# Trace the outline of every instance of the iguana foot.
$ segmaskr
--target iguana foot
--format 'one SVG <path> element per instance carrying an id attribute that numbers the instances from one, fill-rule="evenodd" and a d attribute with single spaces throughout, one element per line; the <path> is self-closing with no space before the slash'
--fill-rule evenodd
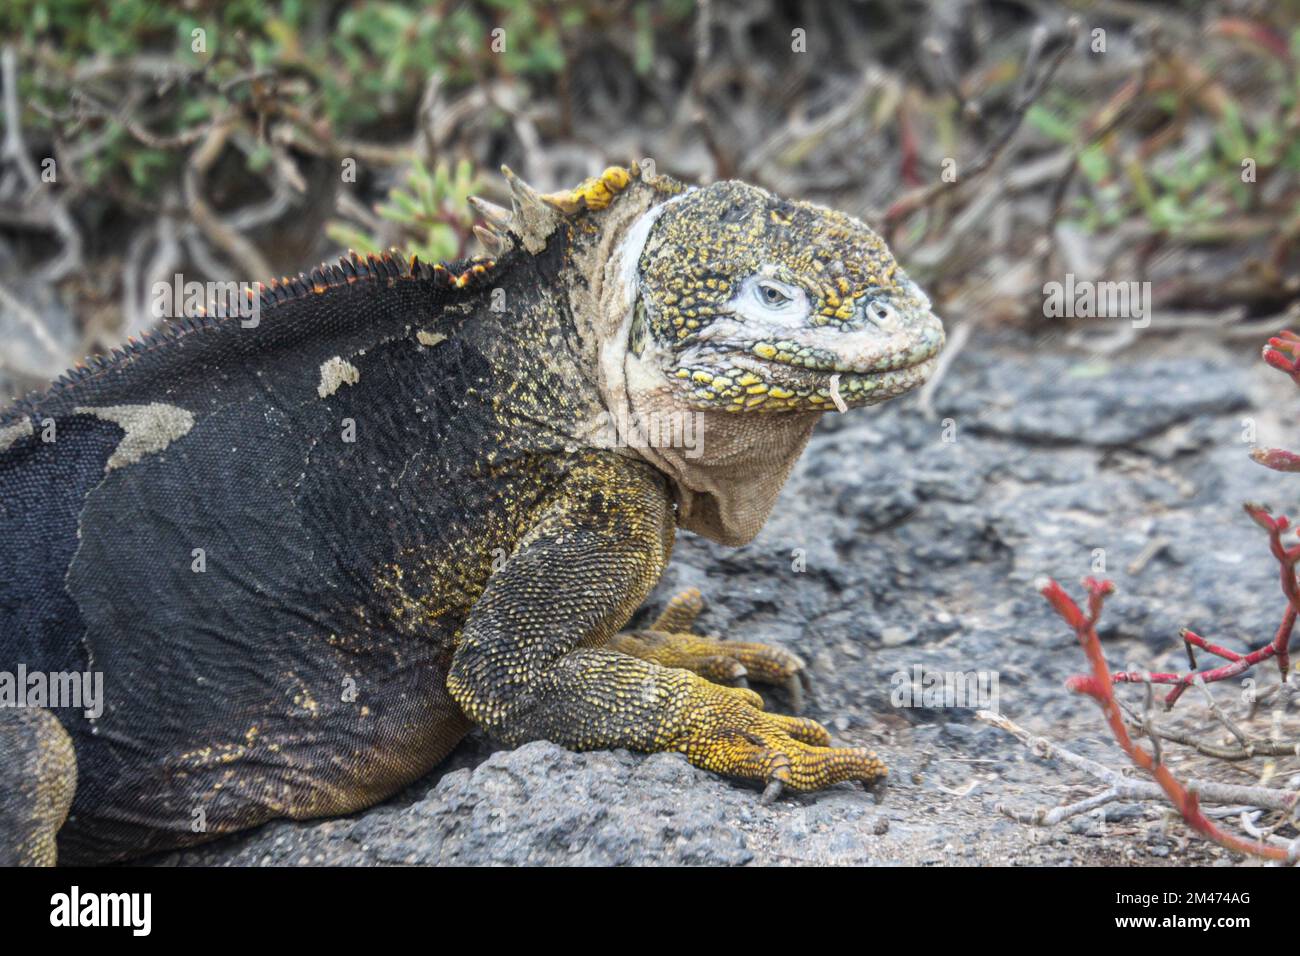
<path id="1" fill-rule="evenodd" d="M 825 728 L 811 719 L 773 714 L 762 711 L 762 699 L 751 690 L 718 686 L 697 677 L 682 709 L 683 724 L 671 748 L 684 753 L 693 765 L 719 773 L 765 782 L 762 803 L 772 803 L 786 787 L 800 791 L 816 790 L 843 781 L 856 780 L 873 789 L 887 777 L 887 769 L 874 753 L 862 748 L 837 748 L 829 746 L 832 740 Z"/>
<path id="2" fill-rule="evenodd" d="M 685 668 L 716 683 L 736 684 L 749 680 L 784 687 L 789 695 L 792 710 L 797 713 L 803 710 L 804 693 L 809 683 L 803 660 L 796 655 L 778 646 L 749 642 L 722 640 L 691 633 L 691 628 L 704 606 L 699 590 L 692 588 L 676 594 L 648 630 L 618 633 L 607 646 L 611 649 L 668 667 Z"/>

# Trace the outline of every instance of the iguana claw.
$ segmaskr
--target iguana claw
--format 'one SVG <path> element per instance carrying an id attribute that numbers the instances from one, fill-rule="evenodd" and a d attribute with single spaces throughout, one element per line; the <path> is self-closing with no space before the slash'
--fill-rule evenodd
<path id="1" fill-rule="evenodd" d="M 648 630 L 619 633 L 611 641 L 608 648 L 665 666 L 684 668 L 712 681 L 737 686 L 747 686 L 749 681 L 783 687 L 789 696 L 790 708 L 794 713 L 802 713 L 806 691 L 811 687 L 805 663 L 799 656 L 781 647 L 762 643 L 726 640 L 694 634 L 690 630 L 704 606 L 699 590 L 692 587 L 674 596 Z"/>
<path id="2" fill-rule="evenodd" d="M 788 789 L 810 792 L 842 781 L 857 780 L 870 787 L 887 777 L 887 770 L 877 756 L 864 748 L 832 748 L 830 733 L 812 719 L 767 713 L 761 709 L 761 700 L 754 692 L 718 686 L 698 677 L 682 711 L 683 726 L 674 745 L 696 766 L 733 776 L 762 781 L 765 786 L 762 803 L 767 806 Z"/>

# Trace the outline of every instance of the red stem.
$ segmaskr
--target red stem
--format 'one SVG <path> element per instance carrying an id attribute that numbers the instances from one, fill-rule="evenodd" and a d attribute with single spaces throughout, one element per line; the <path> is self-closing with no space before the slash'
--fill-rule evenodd
<path id="1" fill-rule="evenodd" d="M 1197 797 L 1181 785 L 1163 763 L 1158 763 L 1150 753 L 1132 741 L 1125 726 L 1113 692 L 1112 677 L 1096 632 L 1096 623 L 1106 597 L 1115 591 L 1112 582 L 1086 578 L 1083 583 L 1089 594 L 1089 615 L 1085 618 L 1078 606 L 1055 581 L 1049 581 L 1040 592 L 1074 631 L 1091 666 L 1092 675 L 1072 677 L 1066 684 L 1073 691 L 1086 693 L 1097 702 L 1117 742 L 1135 764 L 1152 775 L 1189 826 L 1217 844 L 1241 853 L 1282 861 L 1287 859 L 1286 848 L 1244 840 L 1220 829 L 1200 811 Z"/>
<path id="2" fill-rule="evenodd" d="M 1242 673 L 1262 661 L 1287 652 L 1289 641 L 1297 616 L 1294 608 L 1289 606 L 1272 642 L 1246 655 L 1241 655 L 1211 643 L 1190 631 L 1184 630 L 1184 639 L 1191 643 L 1228 660 L 1229 664 L 1206 670 L 1180 674 L 1174 673 L 1117 672 L 1111 675 L 1114 682 L 1169 684 L 1177 684 L 1163 700 L 1167 709 L 1172 707 L 1187 688 L 1193 685 L 1198 675 L 1207 683 L 1225 680 Z"/>

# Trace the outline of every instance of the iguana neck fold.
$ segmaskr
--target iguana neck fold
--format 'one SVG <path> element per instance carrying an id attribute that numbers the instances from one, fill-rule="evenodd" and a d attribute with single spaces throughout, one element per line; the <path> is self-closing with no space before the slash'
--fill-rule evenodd
<path id="1" fill-rule="evenodd" d="M 670 386 L 655 340 L 649 338 L 638 355 L 630 345 L 636 306 L 638 259 L 656 219 L 680 197 L 641 180 L 619 195 L 618 200 L 599 212 L 599 228 L 585 231 L 581 220 L 572 224 L 571 255 L 576 267 L 572 273 L 589 279 L 569 285 L 570 304 L 584 348 L 583 365 L 596 369 L 601 402 L 613 420 L 634 433 L 622 435 L 617 451 L 649 462 L 669 479 L 676 501 L 678 526 L 732 547 L 750 542 L 765 523 L 789 474 L 810 437 L 820 412 L 799 412 L 755 418 L 687 407 Z M 689 445 L 658 442 L 646 430 L 646 423 L 678 420 L 689 415 L 696 440 Z"/>

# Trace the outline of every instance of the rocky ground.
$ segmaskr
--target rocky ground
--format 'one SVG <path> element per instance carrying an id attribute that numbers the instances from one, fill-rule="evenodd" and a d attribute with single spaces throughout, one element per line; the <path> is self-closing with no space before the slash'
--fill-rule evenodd
<path id="1" fill-rule="evenodd" d="M 1250 498 L 1290 507 L 1300 487 L 1248 460 L 1248 421 L 1263 445 L 1295 445 L 1277 410 L 1293 418 L 1298 405 L 1286 379 L 1266 370 L 1252 349 L 1227 351 L 1205 342 L 1172 342 L 1167 354 L 1100 361 L 984 335 L 958 357 L 925 416 L 917 397 L 823 422 L 764 532 L 748 547 L 730 551 L 682 534 L 668 574 L 641 615 L 649 617 L 680 587 L 699 586 L 709 603 L 701 624 L 708 632 L 784 644 L 807 659 L 814 686 L 806 709 L 845 743 L 873 746 L 889 763 L 893 783 L 881 802 L 849 785 L 760 807 L 757 789 L 696 770 L 677 754 L 573 753 L 543 742 L 504 752 L 471 737 L 445 765 L 398 797 L 355 817 L 303 824 L 277 823 L 247 835 L 158 859 L 162 864 L 958 864 L 1232 864 L 1238 860 L 1196 839 L 1160 807 L 1119 803 L 1048 830 L 1014 822 L 998 806 L 1027 810 L 1073 801 L 1101 789 L 1077 771 L 1035 758 L 1014 738 L 975 719 L 973 707 L 901 707 L 896 691 L 920 670 L 997 675 L 997 700 L 981 700 L 1033 732 L 1118 768 L 1126 762 L 1104 731 L 1094 704 L 1063 691 L 1063 678 L 1083 668 L 1075 640 L 1034 591 L 1033 581 L 1047 573 L 1071 588 L 1101 560 L 1120 589 L 1106 611 L 1102 635 L 1113 664 L 1178 669 L 1184 657 L 1176 631 L 1184 624 L 1239 650 L 1270 638 L 1279 608 L 1275 566 L 1239 503 Z M 1213 774 L 1216 768 L 1170 753 L 1175 772 Z M 1236 713 L 1239 687 L 1222 685 L 1218 698 Z M 1252 783 L 1259 768 L 1241 767 L 1227 780 Z"/>

